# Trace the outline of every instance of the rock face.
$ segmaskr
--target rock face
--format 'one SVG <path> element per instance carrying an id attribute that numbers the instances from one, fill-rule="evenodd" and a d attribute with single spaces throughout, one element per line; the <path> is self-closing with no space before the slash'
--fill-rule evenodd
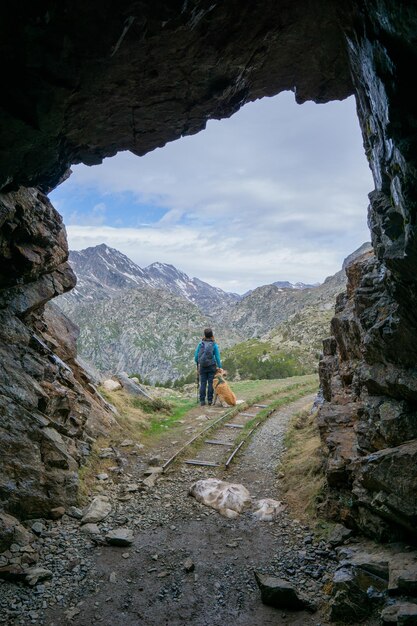
<path id="1" fill-rule="evenodd" d="M 0 476 L 0 503 L 10 512 L 22 516 L 47 516 L 52 507 L 73 502 L 77 493 L 77 470 L 89 448 L 87 433 L 91 433 L 104 416 L 108 415 L 106 406 L 89 382 L 88 378 L 77 364 L 75 342 L 79 330 L 58 310 L 44 305 L 52 298 L 75 285 L 73 272 L 66 262 L 67 248 L 65 232 L 61 218 L 42 193 L 31 189 L 1 195 L 0 202 L 1 227 L 0 236 L 0 253 L 2 266 L 0 300 L 0 457 L 2 466 Z"/>
<path id="2" fill-rule="evenodd" d="M 417 199 L 416 174 L 415 109 L 407 94 L 406 70 L 408 55 L 413 55 L 412 33 L 416 32 L 416 14 L 414 9 L 407 16 L 401 15 L 390 2 L 379 3 L 381 22 L 373 10 L 377 3 L 366 2 L 369 18 L 363 31 L 348 32 L 349 52 L 366 152 L 374 175 L 376 190 L 370 194 L 369 221 L 375 255 L 367 254 L 346 268 L 348 279 L 347 293 L 339 297 L 332 325 L 333 338 L 325 342 L 325 355 L 320 367 L 325 401 L 320 416 L 320 427 L 327 450 L 327 473 L 330 490 L 327 509 L 330 515 L 381 539 L 394 538 L 404 535 L 417 540 L 417 439 L 416 403 L 417 321 L 415 315 L 417 300 L 416 282 L 417 252 L 415 220 Z"/>
<path id="3" fill-rule="evenodd" d="M 2 82 L 0 185 L 4 192 L 0 207 L 1 422 L 0 455 L 3 465 L 0 482 L 0 500 L 7 510 L 28 516 L 73 499 L 76 491 L 76 467 L 86 447 L 85 428 L 89 419 L 103 409 L 98 398 L 78 368 L 73 347 L 73 328 L 61 319 L 58 328 L 67 330 L 63 338 L 46 319 L 43 307 L 51 299 L 74 286 L 74 277 L 66 262 L 67 250 L 61 218 L 35 186 L 46 191 L 61 180 L 72 163 L 94 164 L 119 150 L 128 149 L 139 155 L 180 136 L 200 131 L 208 119 L 229 116 L 249 100 L 291 89 L 299 103 L 309 99 L 320 103 L 356 94 L 359 119 L 376 189 L 370 195 L 369 221 L 376 257 L 369 255 L 348 266 L 348 292 L 340 298 L 320 370 L 325 401 L 320 418 L 322 436 L 328 450 L 329 514 L 378 537 L 390 537 L 404 532 L 416 540 L 416 372 L 417 162 L 414 84 L 409 69 L 416 57 L 417 8 L 390 0 L 351 0 L 345 3 L 292 1 L 255 3 L 177 2 L 106 3 L 74 1 L 70 8 L 47 0 L 23 12 L 19 4 L 1 6 Z"/>

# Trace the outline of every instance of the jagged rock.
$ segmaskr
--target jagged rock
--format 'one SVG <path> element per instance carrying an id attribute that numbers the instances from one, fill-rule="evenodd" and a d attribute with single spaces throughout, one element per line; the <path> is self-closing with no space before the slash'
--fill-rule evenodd
<path id="1" fill-rule="evenodd" d="M 157 481 L 160 475 L 161 474 L 157 472 L 153 472 L 143 480 L 143 485 L 147 486 L 145 487 L 153 488 Z"/>
<path id="2" fill-rule="evenodd" d="M 348 567 L 342 567 L 337 570 L 333 579 L 333 587 L 332 598 L 330 602 L 330 617 L 332 621 L 339 621 L 345 624 L 351 623 L 356 624 L 368 617 L 371 613 L 374 607 L 370 598 L 367 593 L 367 589 L 375 583 L 376 583 L 384 588 L 377 576 Z"/>
<path id="3" fill-rule="evenodd" d="M 107 542 L 111 545 L 120 546 L 128 546 L 132 544 L 134 539 L 133 533 L 130 529 L 126 528 L 118 528 L 113 530 L 106 534 L 105 538 Z"/>
<path id="4" fill-rule="evenodd" d="M 417 466 L 417 439 L 393 448 L 388 448 L 371 454 L 361 458 L 355 469 L 355 478 L 352 491 L 356 498 L 358 505 L 362 507 L 362 524 L 366 517 L 367 510 L 377 514 L 386 521 L 391 521 L 393 526 L 399 523 L 411 533 L 416 533 L 417 507 L 417 501 L 413 494 L 414 490 L 413 484 L 417 487 L 417 477 L 413 473 L 413 468 Z"/>
<path id="5" fill-rule="evenodd" d="M 332 547 L 336 547 L 341 545 L 347 541 L 353 534 L 353 530 L 346 527 L 340 524 L 336 524 L 332 530 L 327 540 L 327 541 Z"/>
<path id="6" fill-rule="evenodd" d="M 345 623 L 355 623 L 371 615 L 374 610 L 381 607 L 387 599 L 388 595 L 417 596 L 417 552 L 410 551 L 409 547 L 399 544 L 394 544 L 383 546 L 365 541 L 338 549 L 340 564 L 334 575 L 332 597 L 330 603 L 331 619 Z M 385 614 L 387 619 L 391 614 L 388 610 Z"/>
<path id="7" fill-rule="evenodd" d="M 24 528 L 16 518 L 3 512 L 0 512 L 0 552 L 3 552 L 9 548 L 12 544 L 16 544 L 20 546 L 24 546 L 30 543 L 34 538 L 33 534 Z"/>
<path id="8" fill-rule="evenodd" d="M 33 188 L 0 196 L 0 212 L 2 216 L 0 261 L 8 266 L 7 275 L 0 273 L 0 359 L 2 366 L 0 381 L 0 427 L 8 436 L 0 438 L 0 456 L 2 463 L 0 486 L 3 507 L 11 511 L 18 510 L 23 517 L 47 516 L 51 508 L 76 502 L 78 482 L 77 472 L 81 456 L 78 446 L 90 420 L 101 415 L 105 424 L 106 408 L 82 379 L 82 373 L 72 360 L 76 355 L 76 327 L 58 309 L 55 318 L 53 309 L 45 308 L 45 303 L 54 296 L 75 286 L 75 277 L 66 262 L 67 248 L 65 233 L 61 218 L 44 195 Z"/>
<path id="9" fill-rule="evenodd" d="M 33 532 L 37 535 L 41 535 L 45 530 L 45 526 L 43 523 L 39 522 L 36 522 L 32 524 L 31 528 Z"/>
<path id="10" fill-rule="evenodd" d="M 70 506 L 67 511 L 67 515 L 76 519 L 81 519 L 83 516 L 83 511 L 79 508 L 74 506 Z"/>
<path id="11" fill-rule="evenodd" d="M 19 564 L 10 564 L 0 567 L 0 579 L 5 580 L 12 582 L 19 582 L 25 580 L 26 574 L 24 568 Z"/>
<path id="12" fill-rule="evenodd" d="M 410 596 L 417 597 L 417 553 L 414 552 L 396 554 L 390 561 L 389 570 L 389 577 L 388 590 L 390 594 Z"/>
<path id="13" fill-rule="evenodd" d="M 389 624 L 413 626 L 417 625 L 417 604 L 409 602 L 398 602 L 383 609 L 381 613 L 381 618 L 382 624 Z"/>
<path id="14" fill-rule="evenodd" d="M 142 396 L 152 401 L 152 398 L 145 390 L 141 385 L 132 381 L 124 371 L 118 374 L 119 380 L 123 388 L 127 390 L 131 394 L 137 396 Z"/>
<path id="15" fill-rule="evenodd" d="M 97 524 L 93 523 L 86 523 L 82 525 L 80 529 L 81 531 L 82 532 L 86 534 L 95 536 L 99 536 L 101 531 Z"/>
<path id="16" fill-rule="evenodd" d="M 52 578 L 52 572 L 45 568 L 36 566 L 25 570 L 25 580 L 29 585 L 33 586 L 42 581 L 47 580 Z"/>
<path id="17" fill-rule="evenodd" d="M 256 581 L 261 592 L 261 599 L 264 604 L 280 609 L 301 610 L 307 610 L 313 612 L 316 610 L 315 604 L 296 590 L 293 585 L 282 579 L 272 576 L 264 575 L 254 571 Z"/>
<path id="18" fill-rule="evenodd" d="M 112 508 L 111 504 L 106 496 L 96 496 L 87 508 L 85 509 L 84 514 L 81 520 L 81 524 L 85 524 L 94 523 L 101 521 L 111 512 Z"/>

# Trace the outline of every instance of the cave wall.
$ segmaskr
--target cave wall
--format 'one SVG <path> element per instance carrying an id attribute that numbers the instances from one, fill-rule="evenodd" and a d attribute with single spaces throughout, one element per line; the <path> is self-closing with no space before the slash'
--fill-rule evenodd
<path id="1" fill-rule="evenodd" d="M 47 516 L 52 507 L 76 502 L 79 466 L 89 453 L 93 437 L 106 431 L 114 421 L 112 410 L 96 391 L 88 377 L 76 361 L 76 341 L 79 330 L 57 308 L 47 304 L 51 299 L 75 286 L 75 277 L 67 262 L 68 250 L 65 230 L 61 218 L 43 193 L 33 188 L 22 188 L 15 192 L 0 195 L 0 455 L 0 503 L 7 511 L 20 517 Z"/>
<path id="2" fill-rule="evenodd" d="M 74 285 L 74 277 L 66 263 L 67 247 L 62 220 L 43 194 L 65 177 L 72 163 L 94 164 L 124 148 L 140 155 L 180 136 L 200 131 L 210 118 L 228 117 L 247 101 L 291 89 L 297 101 L 325 102 L 355 93 L 365 149 L 375 178 L 375 190 L 370 194 L 369 221 L 375 255 L 367 255 L 348 267 L 348 290 L 338 298 L 331 339 L 326 340 L 320 371 L 325 400 L 319 418 L 323 442 L 327 450 L 328 514 L 377 537 L 389 538 L 403 532 L 415 535 L 416 519 L 416 314 L 416 101 L 409 68 L 414 66 L 417 10 L 405 2 L 379 1 L 350 2 L 291 0 L 250 3 L 197 0 L 181 2 L 115 1 L 59 3 L 35 0 L 24 12 L 19 3 L 0 9 L 0 35 L 3 98 L 0 107 L 0 277 L 1 349 L 0 413 L 2 477 L 0 483 L 0 502 L 5 509 L 23 516 L 43 514 L 54 505 L 75 501 L 77 486 L 77 468 L 90 442 L 89 421 L 111 420 L 111 414 L 76 362 L 75 329 L 48 306 L 48 301 Z"/>
<path id="3" fill-rule="evenodd" d="M 349 55 L 365 149 L 374 177 L 375 189 L 370 195 L 368 219 L 375 255 L 366 255 L 347 268 L 348 282 L 347 293 L 339 296 L 332 325 L 333 337 L 326 341 L 320 369 L 325 401 L 320 414 L 320 428 L 327 452 L 327 472 L 329 487 L 327 510 L 329 515 L 380 539 L 391 539 L 405 536 L 415 541 L 417 537 L 417 250 L 416 243 L 417 172 L 416 97 L 408 76 L 409 69 L 416 61 L 417 10 L 414 5 L 381 1 L 364 3 L 362 11 L 358 12 L 353 28 L 346 31 Z"/>

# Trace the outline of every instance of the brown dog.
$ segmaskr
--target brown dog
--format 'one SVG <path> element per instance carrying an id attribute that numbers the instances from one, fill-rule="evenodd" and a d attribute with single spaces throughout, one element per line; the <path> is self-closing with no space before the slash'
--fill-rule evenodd
<path id="1" fill-rule="evenodd" d="M 217 401 L 217 398 L 219 398 L 220 403 L 223 407 L 230 406 L 235 406 L 237 402 L 237 398 L 229 386 L 225 379 L 226 373 L 222 368 L 217 368 L 213 379 L 214 399 L 213 405 L 215 405 Z"/>

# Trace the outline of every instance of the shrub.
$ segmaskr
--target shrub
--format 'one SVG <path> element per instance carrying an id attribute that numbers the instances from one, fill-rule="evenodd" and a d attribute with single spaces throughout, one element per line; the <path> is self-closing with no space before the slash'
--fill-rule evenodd
<path id="1" fill-rule="evenodd" d="M 137 408 L 141 408 L 145 413 L 153 413 L 158 412 L 165 413 L 169 414 L 173 408 L 171 404 L 159 398 L 152 399 L 152 400 L 144 398 L 137 398 L 134 400 L 134 404 Z"/>

